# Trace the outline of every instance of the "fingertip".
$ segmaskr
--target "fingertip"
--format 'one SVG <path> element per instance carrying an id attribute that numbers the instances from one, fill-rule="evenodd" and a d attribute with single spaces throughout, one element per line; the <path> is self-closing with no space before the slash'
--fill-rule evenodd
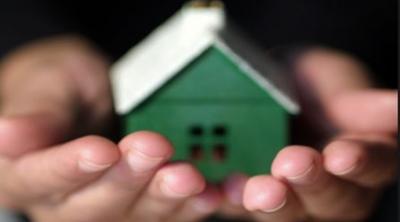
<path id="1" fill-rule="evenodd" d="M 123 151 L 134 149 L 148 156 L 153 157 L 171 157 L 174 151 L 172 144 L 163 136 L 157 133 L 148 131 L 140 131 L 131 134 L 125 137 L 120 141 L 119 146 Z"/>
<path id="2" fill-rule="evenodd" d="M 171 197 L 178 198 L 186 198 L 198 194 L 204 190 L 206 186 L 205 180 L 203 176 L 191 165 L 186 163 L 176 163 L 167 166 L 163 168 L 158 172 L 160 179 L 160 188 L 164 195 Z"/>
<path id="3" fill-rule="evenodd" d="M 119 160 L 119 151 L 114 143 L 104 138 L 96 136 L 88 136 L 68 142 L 58 146 L 53 147 L 24 156 L 18 160 L 13 168 L 13 174 L 21 181 L 16 184 L 31 184 L 32 181 L 37 181 L 29 188 L 32 196 L 40 196 L 58 192 L 61 193 L 68 192 L 86 184 L 96 179 L 102 172 L 110 167 Z"/>
<path id="4" fill-rule="evenodd" d="M 205 188 L 205 190 L 191 199 L 189 203 L 192 208 L 196 211 L 205 215 L 211 214 L 212 213 L 216 211 L 222 203 L 223 198 L 221 194 L 216 187 L 210 185 Z"/>
<path id="5" fill-rule="evenodd" d="M 15 140 L 18 130 L 18 127 L 9 119 L 4 118 L 0 118 L 0 134 L 2 139 L 0 141 L 0 149 L 4 148 L 9 145 L 13 143 L 11 143 L 7 142 L 10 141 Z"/>
<path id="6" fill-rule="evenodd" d="M 235 174 L 228 177 L 228 178 L 223 184 L 223 189 L 224 193 L 230 204 L 234 205 L 235 206 L 241 206 L 243 202 L 243 196 L 244 188 L 248 180 L 247 176 L 243 174 Z"/>
<path id="7" fill-rule="evenodd" d="M 109 140 L 105 138 L 98 136 L 87 136 L 74 141 L 68 145 L 77 147 L 79 150 L 79 158 L 78 162 L 79 166 L 83 171 L 88 172 L 95 172 L 103 170 L 109 167 L 115 163 L 120 159 L 120 153 L 118 149 L 116 144 Z"/>
<path id="8" fill-rule="evenodd" d="M 168 160 L 172 156 L 173 152 L 173 148 L 171 143 L 164 137 L 160 134 L 148 131 L 140 131 L 131 134 L 127 136 L 120 141 L 119 146 L 122 152 L 126 158 L 126 160 L 132 171 L 136 173 L 147 173 L 152 172 Z"/>
<path id="9" fill-rule="evenodd" d="M 301 146 L 289 146 L 280 151 L 277 156 L 273 162 L 272 167 L 272 173 L 275 177 L 282 178 L 286 179 L 291 182 L 302 183 L 306 183 L 311 182 L 314 178 L 318 161 L 320 161 L 320 154 L 315 150 L 309 147 Z"/>
<path id="10" fill-rule="evenodd" d="M 334 121 L 338 128 L 348 131 L 359 132 L 373 132 L 392 133 L 398 131 L 398 97 L 397 92 L 390 90 L 360 90 L 358 91 L 351 92 L 344 94 L 337 95 L 330 101 L 327 113 L 333 122 Z"/>
<path id="11" fill-rule="evenodd" d="M 366 149 L 362 149 L 359 144 L 349 141 L 351 140 L 347 140 L 341 139 L 343 140 L 337 140 L 327 145 L 323 152 L 324 160 L 324 166 L 327 171 L 333 174 L 338 175 L 346 175 L 352 173 L 364 163 L 366 158 Z"/>
<path id="12" fill-rule="evenodd" d="M 27 115 L 29 116 L 17 117 L 4 117 L 0 118 L 0 137 L 2 138 L 0 141 L 0 153 L 10 157 L 16 157 L 25 153 L 29 152 L 52 145 L 57 142 L 61 141 L 64 129 L 63 131 L 54 121 L 50 121 L 51 118 L 47 118 L 43 115 Z"/>
<path id="13" fill-rule="evenodd" d="M 277 211 L 283 207 L 284 207 L 287 201 L 287 196 L 288 190 L 285 184 L 275 178 L 271 176 L 255 176 L 257 177 L 250 178 L 246 185 L 244 192 L 243 201 L 244 206 L 247 210 L 252 211 L 260 210 L 267 213 L 271 213 Z"/>

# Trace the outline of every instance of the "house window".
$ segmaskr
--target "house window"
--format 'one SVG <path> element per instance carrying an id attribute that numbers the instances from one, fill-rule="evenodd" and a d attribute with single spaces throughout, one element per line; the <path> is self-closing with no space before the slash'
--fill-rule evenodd
<path id="1" fill-rule="evenodd" d="M 208 154 L 210 158 L 215 161 L 222 162 L 226 159 L 228 150 L 228 146 L 226 144 L 226 139 L 228 132 L 227 127 L 223 124 L 217 124 L 206 128 L 199 124 L 192 124 L 187 130 L 190 138 L 188 148 L 188 158 L 194 161 L 200 161 L 205 159 Z M 207 147 L 204 146 L 203 142 L 207 142 Z"/>
<path id="2" fill-rule="evenodd" d="M 199 144 L 192 144 L 190 148 L 190 156 L 191 160 L 196 160 L 194 161 L 201 160 L 203 157 L 203 147 Z"/>
<path id="3" fill-rule="evenodd" d="M 219 161 L 217 162 L 221 162 L 225 160 L 226 158 L 226 154 L 227 148 L 225 144 L 216 144 L 213 148 L 213 156 L 214 160 Z"/>
<path id="4" fill-rule="evenodd" d="M 193 125 L 189 130 L 190 134 L 193 136 L 202 136 L 204 133 L 204 129 L 199 125 Z"/>
<path id="5" fill-rule="evenodd" d="M 216 125 L 213 129 L 213 134 L 216 136 L 221 136 L 221 137 L 226 135 L 227 133 L 227 128 L 223 125 Z"/>

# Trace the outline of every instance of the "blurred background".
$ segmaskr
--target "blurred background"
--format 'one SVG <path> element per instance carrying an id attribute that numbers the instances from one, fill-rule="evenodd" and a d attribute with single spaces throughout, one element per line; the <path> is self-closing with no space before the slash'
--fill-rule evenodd
<path id="1" fill-rule="evenodd" d="M 243 29 L 260 44 L 267 49 L 279 47 L 301 46 L 307 44 L 322 45 L 344 50 L 354 55 L 363 61 L 371 70 L 380 85 L 393 88 L 397 87 L 397 63 L 398 19 L 397 14 L 398 8 L 396 0 L 375 1 L 371 0 L 326 0 L 322 1 L 314 0 L 230 0 L 225 2 L 228 14 Z M 179 0 L 157 1 L 153 0 L 141 1 L 128 1 L 120 0 L 91 2 L 72 0 L 66 1 L 36 0 L 32 1 L 22 0 L 2 0 L 0 4 L 0 56 L 24 42 L 46 36 L 64 33 L 82 33 L 93 41 L 115 60 L 181 7 L 185 1 Z"/>

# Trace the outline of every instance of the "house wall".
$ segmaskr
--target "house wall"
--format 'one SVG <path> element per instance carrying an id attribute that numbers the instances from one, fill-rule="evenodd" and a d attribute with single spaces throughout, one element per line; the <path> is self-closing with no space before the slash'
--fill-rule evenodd
<path id="1" fill-rule="evenodd" d="M 286 144 L 288 135 L 288 114 L 283 108 L 245 74 L 228 58 L 216 48 L 210 48 L 183 70 L 173 79 L 137 108 L 124 117 L 123 125 L 126 133 L 141 130 L 153 130 L 161 133 L 171 140 L 176 149 L 175 160 L 191 159 L 206 176 L 209 181 L 220 181 L 231 172 L 241 171 L 252 175 L 255 174 L 268 172 L 271 161 L 280 148 Z"/>
<path id="2" fill-rule="evenodd" d="M 268 102 L 274 102 L 272 98 L 260 87 L 252 80 L 231 60 L 227 57 L 216 47 L 212 47 L 207 50 L 190 64 L 183 69 L 178 75 L 152 96 L 158 101 L 163 100 L 221 100 L 229 99 L 230 100 L 245 100 L 247 101 L 252 99 L 261 100 L 268 100 Z"/>

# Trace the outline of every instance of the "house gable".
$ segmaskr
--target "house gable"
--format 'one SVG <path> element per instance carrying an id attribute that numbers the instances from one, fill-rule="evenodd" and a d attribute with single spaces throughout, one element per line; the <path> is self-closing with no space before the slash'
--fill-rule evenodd
<path id="1" fill-rule="evenodd" d="M 208 95 L 219 98 L 249 99 L 248 96 L 259 98 L 260 92 L 256 93 L 253 89 L 245 93 L 243 92 L 252 87 L 246 87 L 242 84 L 238 87 L 231 75 L 228 82 L 218 80 L 222 75 L 209 75 L 206 80 L 198 80 L 193 75 L 193 84 L 176 84 L 177 88 L 168 86 L 175 83 L 171 79 L 179 80 L 190 78 L 183 75 L 177 77 L 184 70 L 191 73 L 193 65 L 199 61 L 195 59 L 209 52 L 211 47 L 215 47 L 229 58 L 228 66 L 236 65 L 233 69 L 241 70 L 260 87 L 265 91 L 268 98 L 270 96 L 291 114 L 298 114 L 299 108 L 286 75 L 282 75 L 282 71 L 266 59 L 265 54 L 249 40 L 240 35 L 225 18 L 225 13 L 222 7 L 193 7 L 189 4 L 153 31 L 150 35 L 129 51 L 111 67 L 111 79 L 116 112 L 121 115 L 125 115 L 135 109 L 144 102 L 157 95 L 164 95 L 155 92 L 170 88 L 172 90 L 166 90 L 164 100 L 168 98 L 188 98 L 209 99 Z M 217 93 L 208 89 L 206 85 L 214 89 L 221 88 Z M 202 89 L 195 92 L 198 87 Z"/>
<path id="2" fill-rule="evenodd" d="M 192 102 L 220 102 L 224 101 L 229 102 L 263 102 L 278 105 L 268 92 L 263 89 L 250 78 L 244 71 L 240 69 L 238 65 L 226 55 L 217 46 L 211 46 L 179 72 L 175 77 L 171 79 L 166 83 L 151 96 L 147 99 L 152 102 L 177 102 L 181 101 Z"/>

